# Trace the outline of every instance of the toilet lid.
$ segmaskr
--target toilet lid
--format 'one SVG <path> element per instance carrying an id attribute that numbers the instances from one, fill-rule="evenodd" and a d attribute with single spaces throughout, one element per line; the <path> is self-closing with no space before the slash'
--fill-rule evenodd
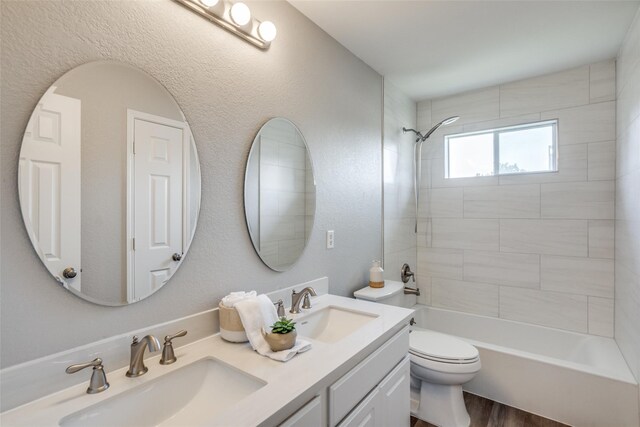
<path id="1" fill-rule="evenodd" d="M 450 363 L 469 363 L 478 359 L 479 355 L 478 350 L 473 346 L 456 337 L 428 330 L 415 330 L 410 333 L 410 352 L 414 354 L 428 359 Z"/>

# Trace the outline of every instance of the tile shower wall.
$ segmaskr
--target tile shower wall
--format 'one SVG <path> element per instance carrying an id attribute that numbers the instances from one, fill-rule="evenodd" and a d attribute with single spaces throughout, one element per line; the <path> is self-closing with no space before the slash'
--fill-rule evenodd
<path id="1" fill-rule="evenodd" d="M 418 282 L 424 293 L 431 292 L 422 300 L 434 306 L 610 337 L 614 334 L 614 259 L 615 131 L 615 62 L 611 60 L 552 74 L 438 99 L 418 102 L 418 129 L 426 130 L 446 117 L 459 115 L 460 119 L 452 125 L 440 128 L 425 144 L 423 155 L 422 199 L 419 211 L 418 260 Z M 450 179 L 444 179 L 444 135 L 532 122 L 548 119 L 559 119 L 559 171 L 554 173 Z"/>
<path id="2" fill-rule="evenodd" d="M 413 151 L 414 137 L 410 134 L 403 133 L 402 127 L 415 128 L 416 120 L 416 103 L 389 82 L 385 80 L 384 91 L 384 127 L 383 140 L 384 230 L 384 277 L 388 280 L 399 280 L 401 266 L 407 262 L 415 271 L 416 259 L 415 210 L 413 187 Z"/>
<path id="3" fill-rule="evenodd" d="M 618 137 L 616 179 L 616 203 L 615 290 L 615 337 L 636 379 L 640 379 L 640 198 L 640 11 L 638 13 L 619 54 L 617 73 L 617 133 Z"/>

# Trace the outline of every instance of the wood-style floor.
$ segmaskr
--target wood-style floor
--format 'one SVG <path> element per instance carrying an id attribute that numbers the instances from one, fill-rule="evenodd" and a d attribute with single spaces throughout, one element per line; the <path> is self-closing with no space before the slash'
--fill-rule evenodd
<path id="1" fill-rule="evenodd" d="M 567 425 L 551 420 L 511 407 L 465 392 L 464 397 L 465 403 L 471 419 L 471 427 L 565 427 Z M 430 423 L 411 417 L 411 427 L 436 427 Z"/>

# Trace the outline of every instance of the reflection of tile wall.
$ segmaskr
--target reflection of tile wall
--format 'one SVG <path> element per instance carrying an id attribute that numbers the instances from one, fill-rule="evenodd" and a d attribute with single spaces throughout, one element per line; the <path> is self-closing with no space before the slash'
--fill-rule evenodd
<path id="1" fill-rule="evenodd" d="M 606 61 L 557 73 L 452 96 L 418 103 L 418 129 L 425 130 L 446 117 L 460 115 L 460 120 L 449 126 L 440 128 L 425 144 L 423 151 L 424 169 L 419 216 L 418 257 L 419 282 L 431 285 L 430 303 L 435 306 L 606 336 L 613 336 L 615 149 L 615 61 Z M 451 179 L 444 179 L 444 135 L 539 121 L 545 119 L 559 119 L 559 171 L 555 173 Z"/>
<path id="2" fill-rule="evenodd" d="M 636 379 L 640 379 L 640 158 L 640 10 L 619 54 L 617 73 L 617 128 L 618 142 L 617 147 L 616 196 L 615 275 L 615 333 L 616 339 Z"/>
<path id="3" fill-rule="evenodd" d="M 261 255 L 269 265 L 284 267 L 294 262 L 304 247 L 306 232 L 309 223 L 306 206 L 309 198 L 305 191 L 309 186 L 307 169 L 308 161 L 304 143 L 293 127 L 282 121 L 275 121 L 261 131 L 260 150 L 261 159 L 260 166 L 260 235 Z"/>
<path id="4" fill-rule="evenodd" d="M 403 134 L 402 127 L 415 128 L 416 116 L 416 104 L 391 84 L 385 80 L 384 95 L 384 130 L 383 153 L 384 205 L 384 260 L 385 280 L 400 280 L 400 269 L 403 263 L 408 263 L 415 272 L 416 266 L 415 206 L 413 192 L 413 143 L 415 138 L 409 134 Z"/>

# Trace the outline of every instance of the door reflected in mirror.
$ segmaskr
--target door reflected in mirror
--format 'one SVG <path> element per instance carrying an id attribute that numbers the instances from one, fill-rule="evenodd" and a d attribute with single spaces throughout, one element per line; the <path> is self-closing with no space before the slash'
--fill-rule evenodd
<path id="1" fill-rule="evenodd" d="M 299 129 L 289 120 L 282 118 L 273 118 L 263 125 L 253 142 L 247 163 L 244 192 L 245 212 L 248 229 L 255 250 L 266 265 L 276 271 L 286 271 L 298 260 L 307 245 L 313 226 L 315 213 L 316 189 L 311 158 L 305 139 Z"/>
<path id="2" fill-rule="evenodd" d="M 40 99 L 28 123 L 23 139 L 19 162 L 19 197 L 24 221 L 33 246 L 47 269 L 60 284 L 82 298 L 102 305 L 123 305 L 144 299 L 165 285 L 183 261 L 195 231 L 200 203 L 200 172 L 196 149 L 190 128 L 181 110 L 171 95 L 151 76 L 131 66 L 114 62 L 93 62 L 75 68 L 58 79 Z"/>

